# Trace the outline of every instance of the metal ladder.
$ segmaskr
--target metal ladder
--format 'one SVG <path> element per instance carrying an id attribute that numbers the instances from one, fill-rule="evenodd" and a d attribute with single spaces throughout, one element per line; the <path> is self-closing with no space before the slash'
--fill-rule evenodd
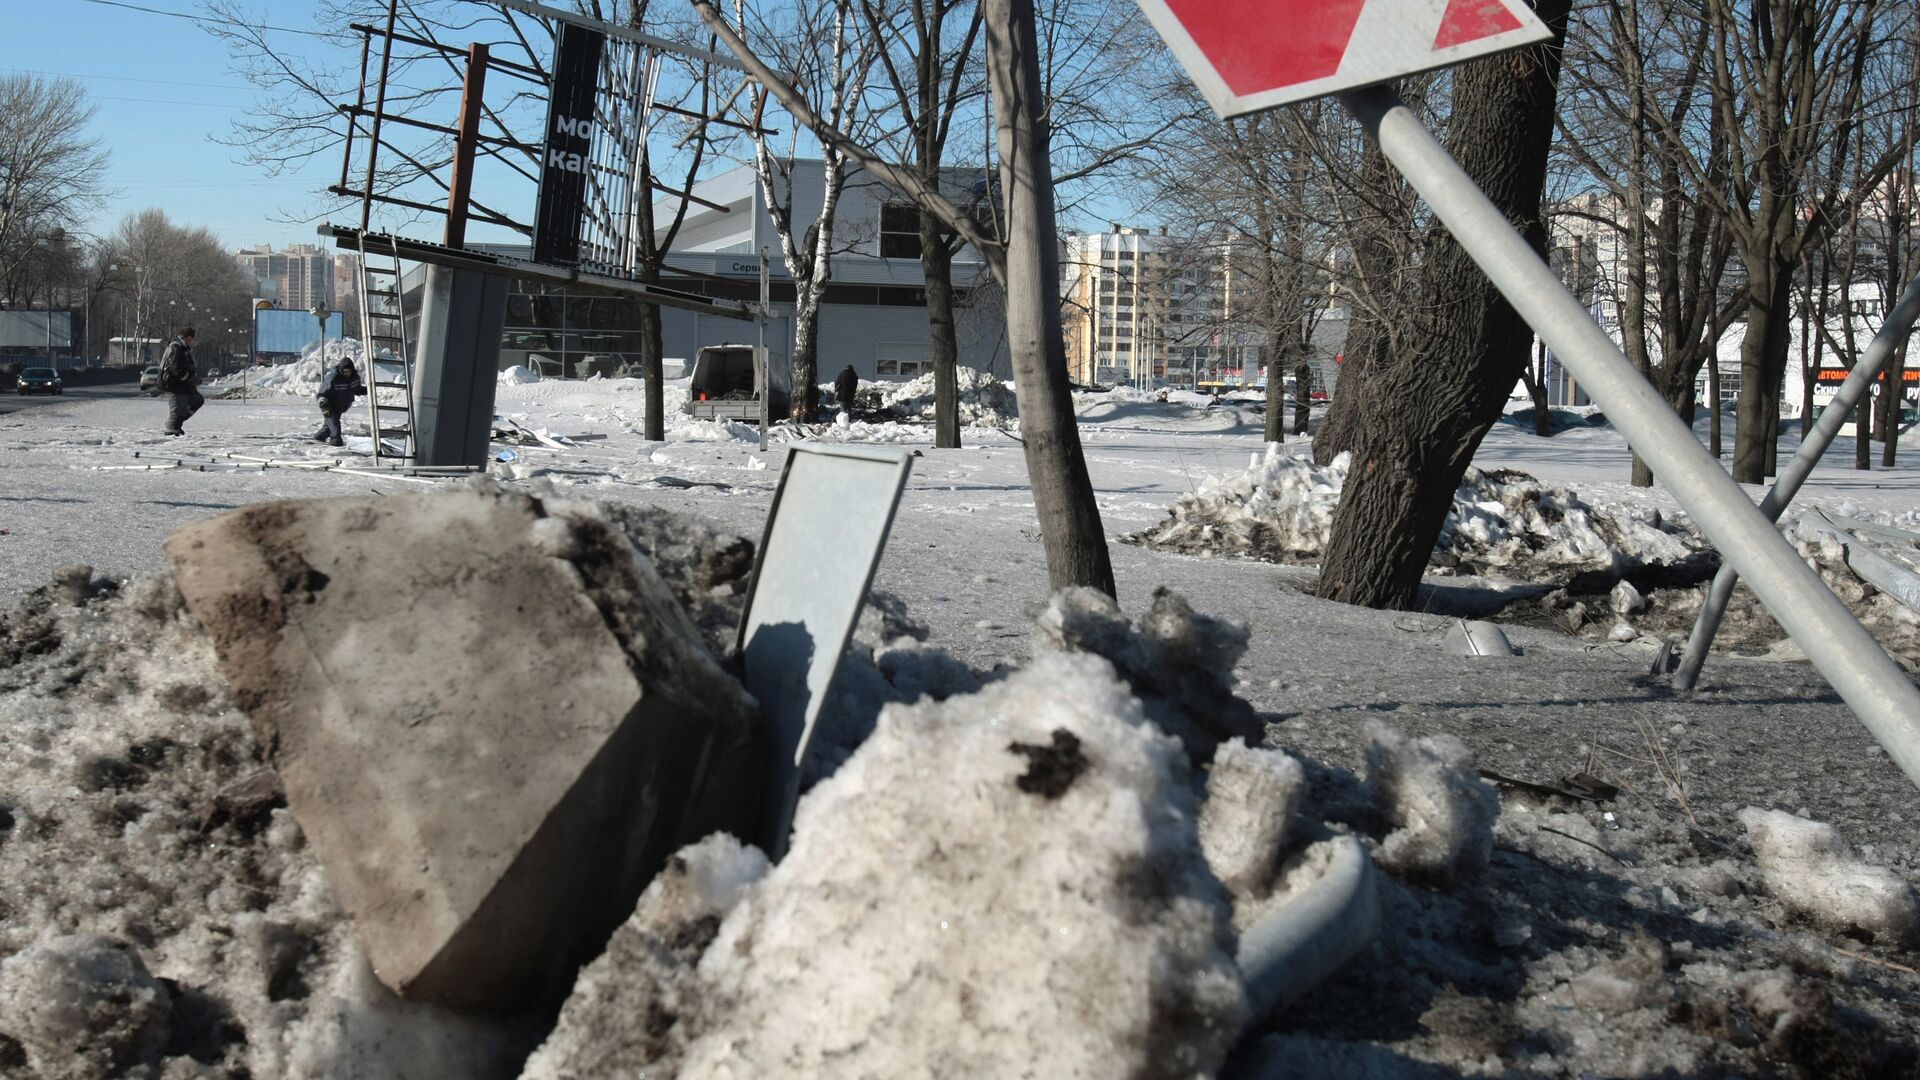
<path id="1" fill-rule="evenodd" d="M 359 272 L 359 306 L 368 390 L 367 395 L 375 461 L 388 458 L 411 459 L 416 455 L 411 369 L 405 338 L 405 318 L 400 260 L 397 254 L 382 253 L 383 263 L 375 265 L 370 259 L 364 230 L 358 236 Z M 398 359 L 399 373 L 395 382 L 384 378 L 377 359 L 382 348 Z M 389 439 L 397 440 L 397 447 Z"/>

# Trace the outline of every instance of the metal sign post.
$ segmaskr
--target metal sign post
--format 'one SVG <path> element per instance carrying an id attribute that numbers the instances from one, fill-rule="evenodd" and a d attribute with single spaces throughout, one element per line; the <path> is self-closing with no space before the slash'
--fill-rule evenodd
<path id="1" fill-rule="evenodd" d="M 1920 691 L 1723 470 L 1539 256 L 1390 87 L 1374 85 L 1342 91 L 1340 99 L 1475 262 L 1601 407 L 1738 572 L 1913 782 L 1920 786 Z M 1331 5 L 1308 0 L 1275 0 L 1263 25 L 1248 25 L 1237 6 L 1190 0 L 1137 0 L 1218 112 L 1230 116 L 1420 70 L 1463 59 L 1449 50 L 1477 40 L 1517 47 L 1545 28 L 1525 7 L 1506 0 L 1481 5 L 1447 0 L 1355 0 Z"/>
<path id="2" fill-rule="evenodd" d="M 1902 296 L 1796 452 L 1758 507 L 1769 521 L 1777 521 L 1898 347 L 1908 336 L 1920 311 L 1920 277 L 1913 279 Z M 1725 563 L 1716 575 L 1671 682 L 1677 689 L 1692 690 L 1739 577 L 1732 563 Z"/>
<path id="3" fill-rule="evenodd" d="M 1342 101 L 1495 285 L 1589 393 L 1733 567 L 1747 579 L 1766 606 L 1916 786 L 1920 786 L 1920 690 L 1840 602 L 1599 327 L 1548 266 L 1422 124 L 1420 117 L 1390 87 L 1372 87 L 1339 95 Z"/>

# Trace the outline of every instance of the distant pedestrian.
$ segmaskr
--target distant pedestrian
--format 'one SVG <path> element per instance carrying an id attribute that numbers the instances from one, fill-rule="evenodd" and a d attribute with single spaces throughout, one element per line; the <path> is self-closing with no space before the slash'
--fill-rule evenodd
<path id="1" fill-rule="evenodd" d="M 859 378 L 853 366 L 848 365 L 837 375 L 834 385 L 837 400 L 841 409 L 852 416 L 854 409 L 854 400 L 858 392 Z"/>
<path id="2" fill-rule="evenodd" d="M 343 446 L 340 418 L 350 408 L 355 397 L 364 395 L 368 392 L 351 357 L 344 357 L 322 375 L 316 397 L 323 416 L 323 424 L 314 439 L 336 447 Z"/>
<path id="3" fill-rule="evenodd" d="M 168 415 L 164 434 L 177 437 L 183 434 L 183 424 L 203 406 L 205 398 L 197 389 L 198 377 L 192 350 L 195 339 L 195 329 L 190 326 L 180 329 L 178 335 L 167 345 L 159 366 L 158 389 L 170 397 Z"/>

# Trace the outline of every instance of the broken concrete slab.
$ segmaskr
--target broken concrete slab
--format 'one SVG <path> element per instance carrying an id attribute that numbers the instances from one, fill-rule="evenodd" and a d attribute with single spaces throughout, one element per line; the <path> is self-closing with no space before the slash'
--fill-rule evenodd
<path id="1" fill-rule="evenodd" d="M 466 1007 L 513 1008 L 557 999 L 621 921 L 671 851 L 715 828 L 745 829 L 757 812 L 759 750 L 755 704 L 714 659 L 680 605 L 626 536 L 586 504 L 547 502 L 497 489 L 476 488 L 447 494 L 277 503 L 252 507 L 188 526 L 166 542 L 187 607 L 211 635 L 233 690 L 284 783 L 288 805 L 314 846 L 379 978 L 404 996 Z"/>

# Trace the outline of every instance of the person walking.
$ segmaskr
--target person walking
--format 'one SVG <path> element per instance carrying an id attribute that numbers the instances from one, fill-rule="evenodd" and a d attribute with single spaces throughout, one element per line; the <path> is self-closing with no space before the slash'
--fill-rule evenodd
<path id="1" fill-rule="evenodd" d="M 196 335 L 193 326 L 182 327 L 175 338 L 167 345 L 159 366 L 158 389 L 169 396 L 168 416 L 164 434 L 171 436 L 184 435 L 183 424 L 204 405 L 205 398 L 197 389 L 198 377 L 192 350 Z"/>
<path id="2" fill-rule="evenodd" d="M 859 381 L 857 373 L 852 365 L 848 365 L 837 376 L 834 383 L 836 398 L 840 408 L 852 418 L 854 410 L 854 400 L 857 394 Z"/>
<path id="3" fill-rule="evenodd" d="M 336 447 L 343 446 L 340 418 L 352 404 L 354 398 L 368 392 L 351 357 L 343 357 L 323 374 L 316 397 L 323 415 L 323 424 L 314 439 Z"/>

